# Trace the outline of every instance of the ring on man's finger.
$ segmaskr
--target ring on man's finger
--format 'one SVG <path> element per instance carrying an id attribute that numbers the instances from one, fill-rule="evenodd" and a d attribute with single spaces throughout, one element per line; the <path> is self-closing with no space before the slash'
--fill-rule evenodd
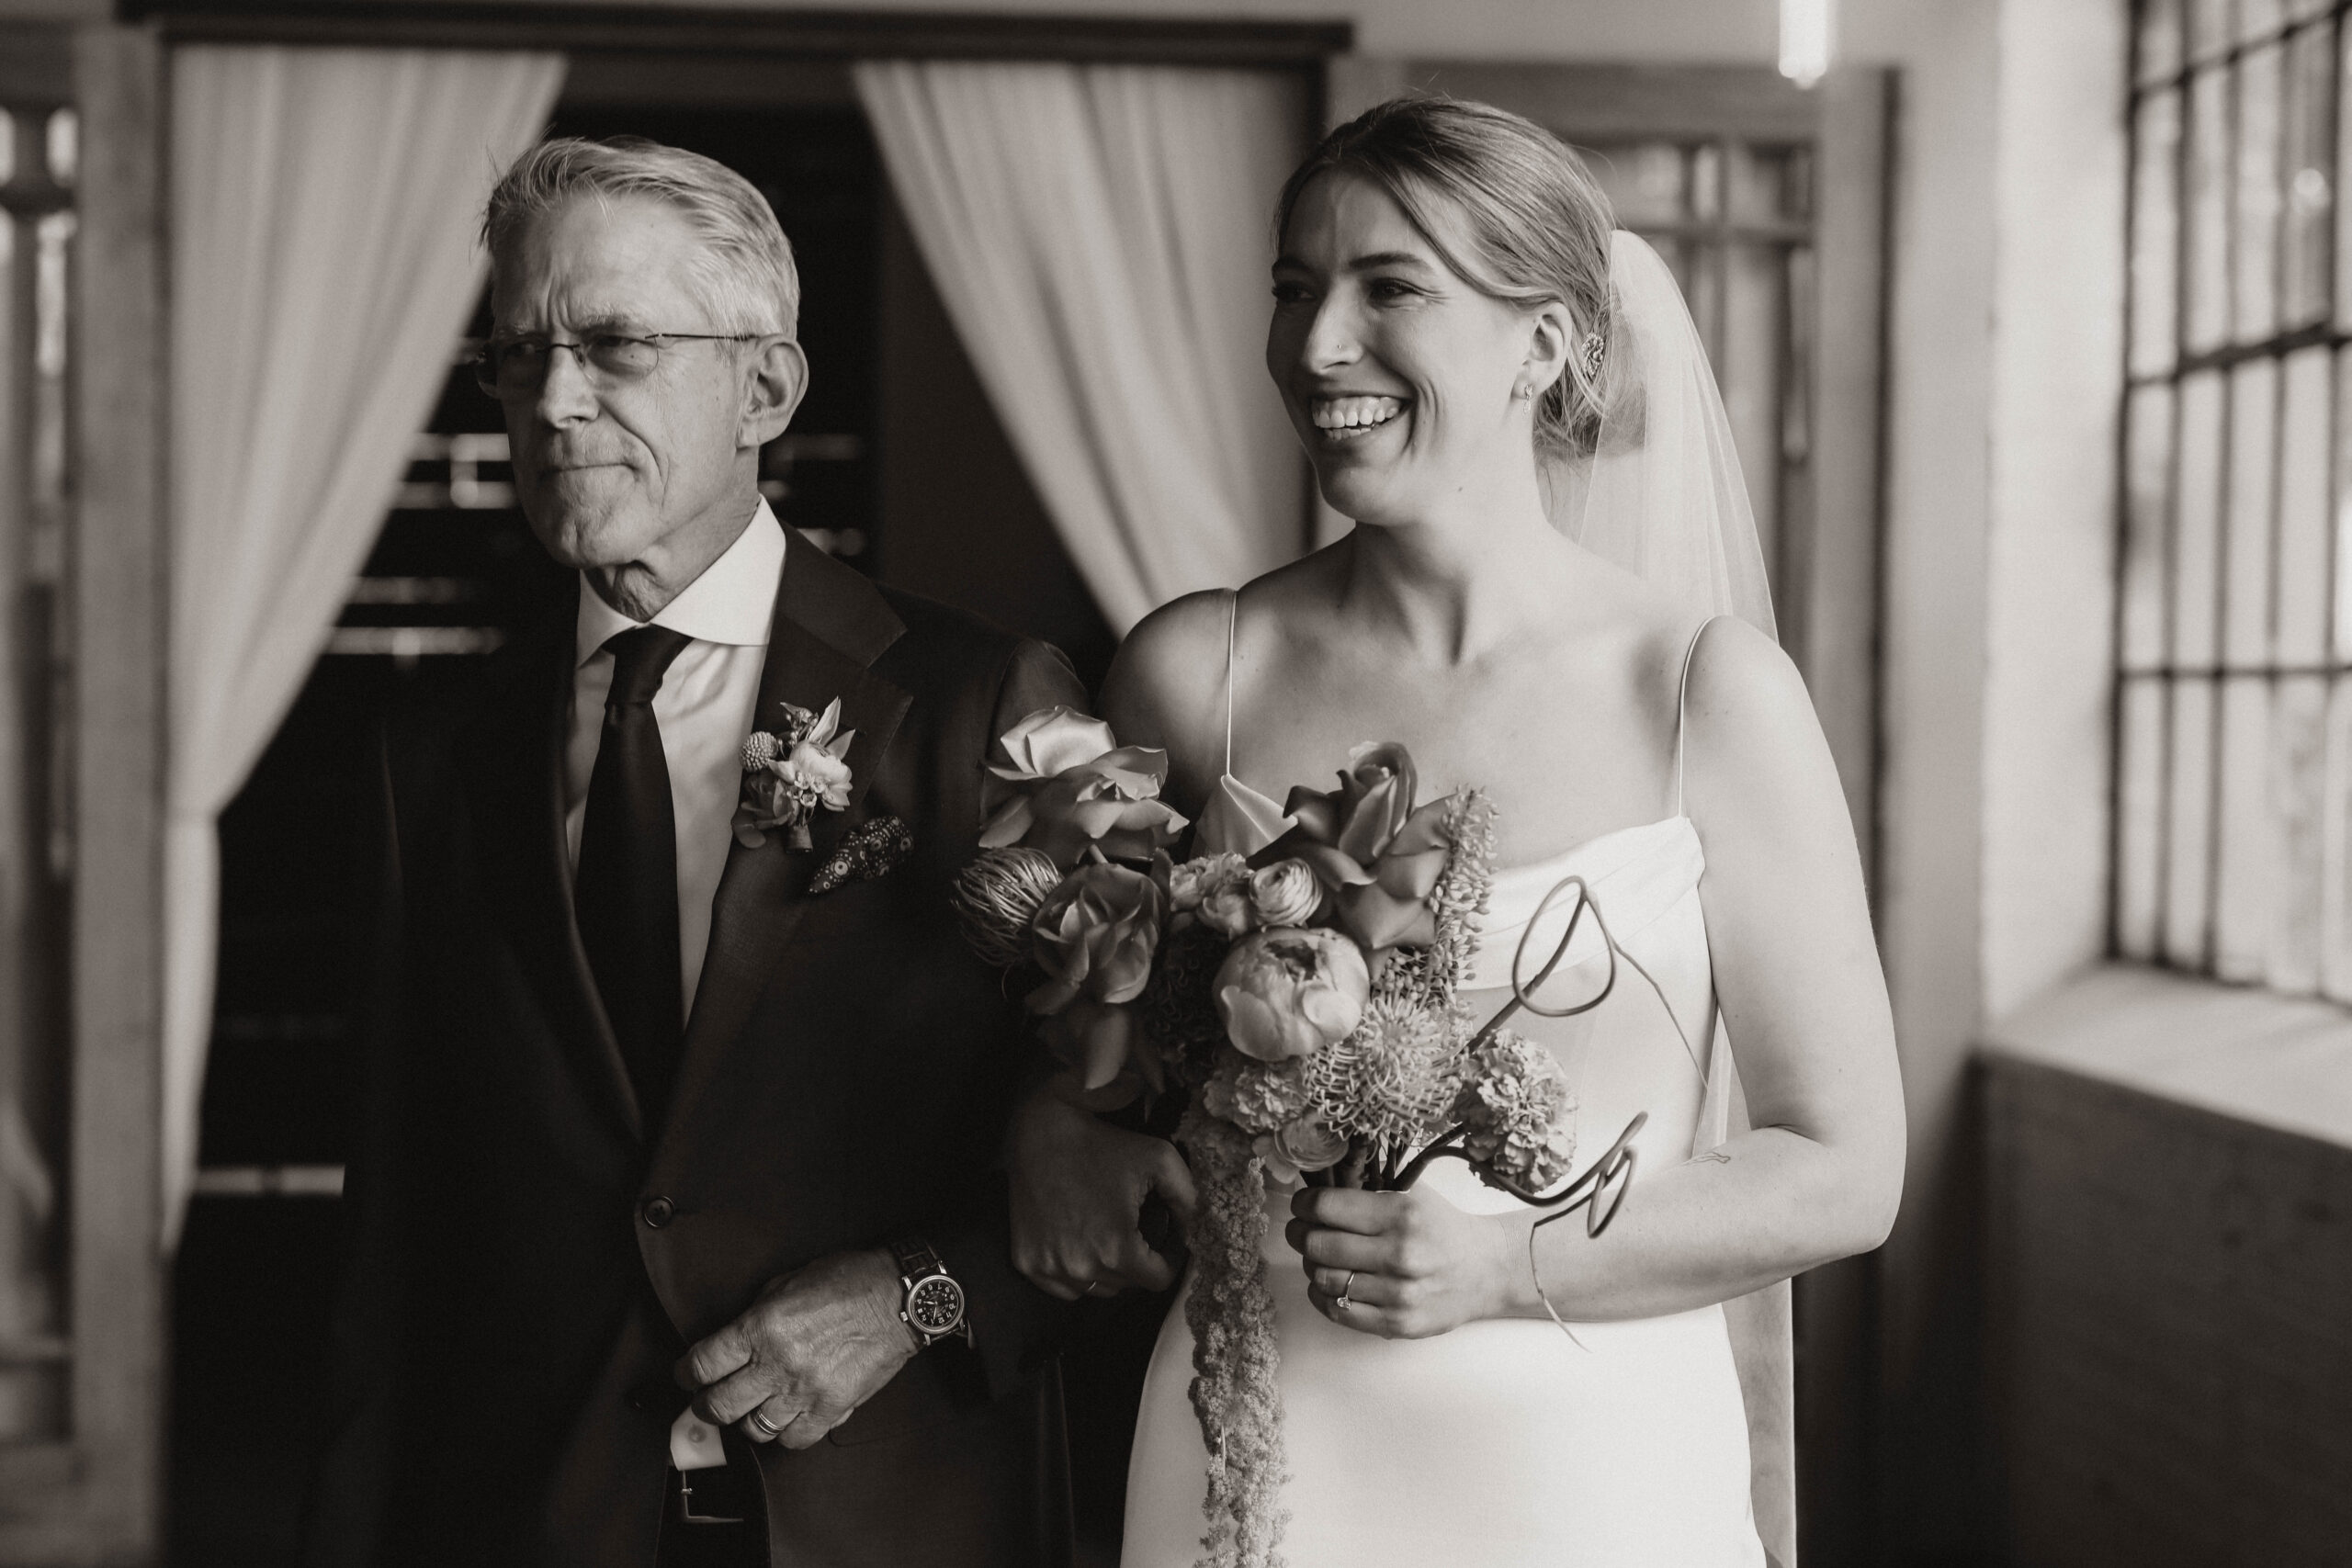
<path id="1" fill-rule="evenodd" d="M 1101 1280 L 1094 1280 L 1088 1282 L 1082 1293 L 1087 1296 L 1094 1296 L 1102 1283 Z"/>
<path id="2" fill-rule="evenodd" d="M 751 1424 L 765 1436 L 772 1439 L 780 1436 L 783 1427 L 769 1420 L 759 1409 L 753 1409 L 747 1417 Z"/>

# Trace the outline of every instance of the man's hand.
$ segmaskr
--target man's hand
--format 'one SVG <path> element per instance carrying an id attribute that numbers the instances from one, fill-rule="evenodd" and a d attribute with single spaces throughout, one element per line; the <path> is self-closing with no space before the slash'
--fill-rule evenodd
<path id="1" fill-rule="evenodd" d="M 1016 1267 L 1038 1287 L 1064 1301 L 1135 1287 L 1158 1292 L 1173 1282 L 1175 1269 L 1141 1235 L 1138 1216 L 1145 1199 L 1156 1191 L 1181 1224 L 1189 1224 L 1197 1201 L 1189 1168 L 1170 1142 L 1114 1128 L 1041 1086 L 1015 1109 L 1009 1134 L 1012 1257 Z"/>
<path id="2" fill-rule="evenodd" d="M 889 1382 L 919 1349 L 912 1332 L 897 1314 L 901 1290 L 896 1266 L 886 1250 L 832 1255 L 771 1282 L 741 1317 L 692 1347 L 674 1369 L 680 1386 L 699 1391 L 694 1404 L 704 1417 L 720 1426 L 734 1424 L 752 1442 L 778 1441 L 793 1450 L 811 1447 Z"/>

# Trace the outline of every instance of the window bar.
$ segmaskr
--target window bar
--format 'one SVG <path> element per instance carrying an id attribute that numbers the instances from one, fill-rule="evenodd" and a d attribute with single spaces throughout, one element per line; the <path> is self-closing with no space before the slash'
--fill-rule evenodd
<path id="1" fill-rule="evenodd" d="M 2218 968 L 2225 788 L 2225 684 L 2218 680 L 2211 683 L 2208 695 L 2207 784 L 2204 902 L 2199 967 L 2210 973 Z M 2243 79 L 2239 50 L 2233 48 L 2222 54 L 2224 156 L 2220 166 L 2226 183 L 2222 206 L 2223 243 L 2222 294 L 2225 345 L 2235 339 L 2240 300 L 2240 180 Z M 2233 507 L 2238 410 L 2237 386 L 2225 375 L 2212 598 L 2211 606 L 2212 646 L 2226 656 L 2233 535 L 2239 521 Z"/>

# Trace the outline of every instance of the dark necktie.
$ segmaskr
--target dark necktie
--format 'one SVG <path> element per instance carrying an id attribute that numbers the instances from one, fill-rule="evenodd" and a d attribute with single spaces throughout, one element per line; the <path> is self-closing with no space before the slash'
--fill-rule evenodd
<path id="1" fill-rule="evenodd" d="M 648 1134 L 660 1125 L 683 1043 L 683 1003 L 673 805 L 669 776 L 652 703 L 669 666 L 692 639 L 664 626 L 648 626 L 617 635 L 604 646 L 616 660 L 584 814 L 574 887 L 576 915 L 587 958 L 635 1088 Z"/>

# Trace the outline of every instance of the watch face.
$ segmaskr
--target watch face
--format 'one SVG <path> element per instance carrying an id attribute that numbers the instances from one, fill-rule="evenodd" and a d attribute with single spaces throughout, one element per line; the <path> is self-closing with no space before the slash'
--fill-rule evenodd
<path id="1" fill-rule="evenodd" d="M 908 1298 L 907 1314 L 915 1327 L 927 1336 L 936 1336 L 951 1332 L 960 1325 L 964 1314 L 965 1303 L 962 1289 L 955 1280 L 943 1275 L 934 1275 L 917 1281 Z"/>

